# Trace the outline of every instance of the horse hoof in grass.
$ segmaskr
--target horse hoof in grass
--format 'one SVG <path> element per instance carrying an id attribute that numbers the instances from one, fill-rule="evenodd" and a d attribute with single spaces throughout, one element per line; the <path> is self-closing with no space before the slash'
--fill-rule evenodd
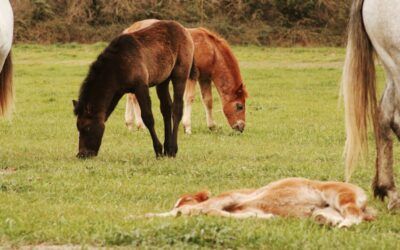
<path id="1" fill-rule="evenodd" d="M 75 156 L 80 159 L 85 159 L 92 158 L 97 156 L 97 153 L 93 152 L 80 152 Z"/>
<path id="2" fill-rule="evenodd" d="M 191 135 L 192 133 L 191 128 L 189 127 L 184 127 L 184 133 L 187 135 Z"/>
<path id="3" fill-rule="evenodd" d="M 175 158 L 178 150 L 178 147 L 176 146 L 168 146 L 170 147 L 166 147 L 164 152 L 165 156 L 173 158 Z"/>
<path id="4" fill-rule="evenodd" d="M 210 131 L 214 131 L 217 130 L 218 127 L 217 126 L 214 122 L 213 124 L 209 125 L 208 128 Z"/>

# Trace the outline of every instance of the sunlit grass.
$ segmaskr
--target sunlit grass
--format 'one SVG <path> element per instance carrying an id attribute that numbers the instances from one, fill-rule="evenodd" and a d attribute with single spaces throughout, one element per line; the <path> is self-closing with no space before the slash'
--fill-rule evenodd
<path id="1" fill-rule="evenodd" d="M 124 125 L 123 115 L 125 100 L 123 99 L 108 122 L 100 154 L 96 159 L 82 161 L 75 158 L 78 140 L 71 100 L 77 97 L 78 90 L 90 64 L 105 45 L 101 43 L 94 45 L 18 45 L 15 50 L 16 109 L 12 121 L 0 120 L 0 244 L 8 246 L 47 244 L 72 244 L 91 246 L 108 246 L 123 245 L 145 247 L 160 247 L 195 248 L 199 247 L 288 249 L 396 248 L 400 239 L 400 217 L 387 212 L 384 203 L 370 199 L 379 212 L 379 220 L 346 230 L 331 229 L 319 226 L 308 220 L 276 219 L 269 221 L 245 220 L 237 221 L 229 219 L 203 217 L 170 219 L 139 219 L 134 217 L 149 212 L 160 212 L 170 209 L 180 194 L 206 189 L 216 193 L 231 189 L 262 186 L 273 180 L 293 176 L 299 176 L 323 180 L 343 180 L 342 152 L 345 138 L 344 134 L 342 109 L 338 104 L 339 84 L 345 49 L 327 48 L 288 48 L 234 47 L 250 96 L 247 103 L 247 126 L 244 134 L 234 134 L 227 125 L 215 92 L 215 116 L 220 128 L 213 132 L 208 131 L 200 98 L 196 99 L 193 112 L 193 135 L 187 136 L 181 131 L 179 138 L 179 151 L 176 159 L 155 159 L 148 131 L 129 132 Z M 374 152 L 370 152 L 369 166 L 357 170 L 353 180 L 371 194 L 370 185 L 373 174 Z M 157 130 L 161 139 L 163 128 L 156 95 L 153 89 L 152 97 Z M 397 149 L 394 157 L 399 161 Z"/>

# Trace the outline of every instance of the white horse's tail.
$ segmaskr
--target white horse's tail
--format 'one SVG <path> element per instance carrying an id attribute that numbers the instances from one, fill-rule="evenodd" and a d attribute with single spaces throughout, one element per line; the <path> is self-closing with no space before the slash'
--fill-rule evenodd
<path id="1" fill-rule="evenodd" d="M 372 120 L 376 139 L 379 135 L 378 116 L 378 108 L 376 96 L 376 77 L 374 61 L 374 49 L 365 29 L 362 11 L 364 0 L 354 0 L 352 6 L 348 34 L 348 41 L 346 57 L 342 79 L 342 86 L 345 108 L 345 115 L 346 135 L 345 158 L 346 180 L 349 181 L 352 173 L 360 158 L 363 157 L 367 149 L 367 139 L 368 121 L 369 115 Z"/>
<path id="2" fill-rule="evenodd" d="M 13 77 L 12 75 L 13 69 L 11 51 L 10 51 L 5 61 L 3 68 L 0 73 L 0 117 L 7 115 L 10 111 L 12 106 L 13 100 L 13 81 L 12 83 Z"/>

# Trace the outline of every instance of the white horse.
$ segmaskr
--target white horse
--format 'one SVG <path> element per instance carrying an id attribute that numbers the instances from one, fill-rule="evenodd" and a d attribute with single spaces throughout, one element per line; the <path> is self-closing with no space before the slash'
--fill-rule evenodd
<path id="1" fill-rule="evenodd" d="M 12 68 L 11 49 L 13 37 L 13 27 L 14 23 L 13 12 L 9 0 L 0 0 L 0 117 L 6 115 L 9 111 L 12 104 L 13 93 L 12 90 Z"/>
<path id="2" fill-rule="evenodd" d="M 376 173 L 373 184 L 374 194 L 382 199 L 389 197 L 388 209 L 400 209 L 400 200 L 395 185 L 393 170 L 393 133 L 400 139 L 400 15 L 400 0 L 354 0 L 351 12 L 347 52 L 343 75 L 342 86 L 345 104 L 346 130 L 347 137 L 345 153 L 346 159 L 346 177 L 348 181 L 352 171 L 357 164 L 358 159 L 362 156 L 365 151 L 367 143 L 367 127 L 368 117 L 372 118 L 377 149 L 376 166 Z M 381 101 L 378 106 L 376 95 L 376 81 L 374 59 L 374 53 L 378 56 L 386 72 L 387 84 Z"/>

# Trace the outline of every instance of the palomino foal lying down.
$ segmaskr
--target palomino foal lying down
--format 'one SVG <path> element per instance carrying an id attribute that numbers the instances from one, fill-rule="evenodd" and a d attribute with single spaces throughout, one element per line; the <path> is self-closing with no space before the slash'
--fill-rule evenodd
<path id="1" fill-rule="evenodd" d="M 202 192 L 192 195 L 185 195 L 180 198 L 175 205 L 172 211 L 158 214 L 147 214 L 146 217 L 163 217 L 185 215 L 199 215 L 201 214 L 236 218 L 241 219 L 253 217 L 264 219 L 269 219 L 275 216 L 307 218 L 305 217 L 311 217 L 320 223 L 340 227 L 348 227 L 366 221 L 370 221 L 376 219 L 366 205 L 367 201 L 367 197 L 361 188 L 351 184 L 339 182 L 324 182 L 298 178 L 289 178 L 270 183 L 266 186 L 259 189 L 251 189 L 231 191 L 210 198 L 208 192 Z"/>

